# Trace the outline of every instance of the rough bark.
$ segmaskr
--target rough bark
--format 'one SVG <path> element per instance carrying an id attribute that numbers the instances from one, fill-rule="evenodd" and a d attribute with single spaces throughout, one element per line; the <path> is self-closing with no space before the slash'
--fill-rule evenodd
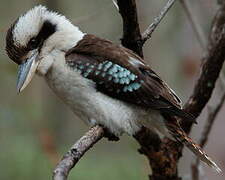
<path id="1" fill-rule="evenodd" d="M 100 126 L 96 126 L 92 128 L 89 131 L 77 141 L 63 157 L 61 161 L 58 164 L 53 173 L 53 180 L 66 180 L 68 176 L 70 171 L 77 163 L 80 159 L 85 153 L 87 151 L 104 136 L 104 129 Z"/>
<path id="2" fill-rule="evenodd" d="M 119 11 L 122 17 L 123 21 L 123 35 L 121 41 L 122 45 L 132 50 L 138 54 L 142 57 L 143 57 L 142 42 L 142 37 L 140 31 L 138 20 L 136 4 L 135 0 L 129 0 L 127 1 L 121 0 L 116 1 L 118 2 Z"/>

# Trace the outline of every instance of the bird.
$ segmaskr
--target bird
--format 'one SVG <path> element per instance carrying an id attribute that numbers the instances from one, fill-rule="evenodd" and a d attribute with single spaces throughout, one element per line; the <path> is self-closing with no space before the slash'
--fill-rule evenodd
<path id="1" fill-rule="evenodd" d="M 42 5 L 38 5 L 29 10 L 25 13 L 17 18 L 8 29 L 6 37 L 6 51 L 10 59 L 19 65 L 17 84 L 17 93 L 21 92 L 30 82 L 34 76 L 36 74 L 44 78 L 49 86 L 53 91 L 74 113 L 78 117 L 90 126 L 101 125 L 111 133 L 116 136 L 120 136 L 125 133 L 132 136 L 136 134 L 143 127 L 150 129 L 171 139 L 182 143 L 188 147 L 194 154 L 204 162 L 217 171 L 221 173 L 221 169 L 217 165 L 182 129 L 177 120 L 168 120 L 163 117 L 168 116 L 174 116 L 179 117 L 185 121 L 189 120 L 194 121 L 195 117 L 182 109 L 182 103 L 180 99 L 164 80 L 161 79 L 144 60 L 131 50 L 119 45 L 115 44 L 108 40 L 83 32 L 75 25 L 63 15 L 49 9 Z"/>

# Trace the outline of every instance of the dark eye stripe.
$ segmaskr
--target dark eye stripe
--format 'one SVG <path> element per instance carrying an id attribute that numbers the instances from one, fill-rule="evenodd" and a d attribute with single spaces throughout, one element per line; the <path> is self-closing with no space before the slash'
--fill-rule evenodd
<path id="1" fill-rule="evenodd" d="M 39 33 L 36 37 L 36 39 L 41 39 L 45 40 L 54 33 L 56 32 L 56 25 L 51 23 L 49 20 L 46 20 L 43 24 L 43 25 Z"/>
<path id="2" fill-rule="evenodd" d="M 56 25 L 52 24 L 50 21 L 46 20 L 43 24 L 41 29 L 40 31 L 36 37 L 31 38 L 27 45 L 28 49 L 33 50 L 31 49 L 35 49 L 42 46 L 43 42 L 55 32 L 56 32 Z"/>
<path id="3" fill-rule="evenodd" d="M 38 39 L 34 37 L 33 39 L 32 37 L 27 46 L 29 50 L 32 50 L 38 48 L 39 44 L 40 46 L 41 40 L 42 39 Z"/>

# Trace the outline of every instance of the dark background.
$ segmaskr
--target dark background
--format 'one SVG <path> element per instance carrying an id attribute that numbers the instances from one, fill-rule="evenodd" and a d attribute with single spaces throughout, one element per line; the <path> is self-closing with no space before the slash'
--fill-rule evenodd
<path id="1" fill-rule="evenodd" d="M 51 179 L 51 172 L 59 159 L 76 140 L 85 133 L 88 129 L 50 90 L 42 79 L 36 76 L 31 83 L 19 96 L 16 92 L 16 86 L 17 66 L 7 57 L 4 49 L 6 32 L 11 23 L 20 15 L 37 4 L 43 4 L 66 15 L 73 23 L 77 25 L 85 32 L 91 33 L 118 43 L 122 33 L 122 23 L 120 15 L 111 0 L 56 0 L 16 0 L 0 0 L 0 180 L 40 180 Z M 145 44 L 144 51 L 145 58 L 156 72 L 174 89 L 184 102 L 190 96 L 195 81 L 199 73 L 199 67 L 203 53 L 198 41 L 179 2 L 177 2 L 164 19 L 153 35 L 152 39 Z M 109 180 L 122 179 L 141 179 L 148 180 L 147 174 L 149 170 L 147 159 L 137 153 L 138 143 L 132 138 L 124 135 L 119 142 L 114 143 L 104 140 L 94 146 L 83 158 L 72 172 L 69 179 L 91 180 L 107 178 Z M 224 117 L 225 113 L 223 108 L 219 115 L 211 133 L 206 150 L 218 163 L 223 170 L 225 170 L 225 158 L 224 154 L 225 146 L 225 124 Z M 206 36 L 208 35 L 212 18 L 217 9 L 216 2 L 209 0 L 189 0 L 192 5 L 192 12 L 200 24 Z M 140 26 L 142 31 L 150 24 L 166 2 L 165 0 L 137 0 Z M 184 157 L 180 161 L 181 174 L 186 180 L 190 179 L 190 165 L 195 156 L 185 149 Z M 197 141 L 200 136 L 207 114 L 207 107 L 198 120 L 199 124 L 194 126 L 191 136 Z M 217 175 L 214 171 L 202 164 L 202 173 L 209 179 L 221 180 L 225 179 L 223 175 Z M 219 100 L 220 91 L 216 90 L 209 105 L 214 106 Z"/>

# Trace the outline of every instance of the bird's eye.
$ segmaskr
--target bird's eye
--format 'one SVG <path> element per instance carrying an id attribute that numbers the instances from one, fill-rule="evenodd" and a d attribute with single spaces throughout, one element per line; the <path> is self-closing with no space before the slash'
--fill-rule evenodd
<path id="1" fill-rule="evenodd" d="M 38 39 L 36 38 L 31 38 L 28 44 L 28 48 L 31 49 L 36 49 L 38 47 L 39 43 Z"/>

